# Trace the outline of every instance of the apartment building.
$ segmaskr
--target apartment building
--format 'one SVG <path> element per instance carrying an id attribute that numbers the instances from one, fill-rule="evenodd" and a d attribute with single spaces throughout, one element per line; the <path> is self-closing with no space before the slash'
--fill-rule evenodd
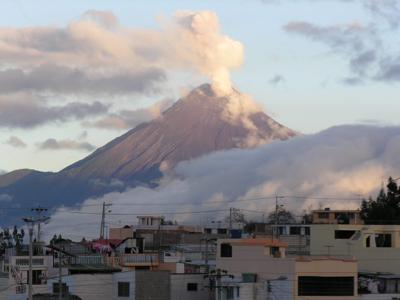
<path id="1" fill-rule="evenodd" d="M 353 256 L 358 262 L 359 272 L 400 274 L 400 225 L 361 225 L 339 224 L 333 224 L 319 225 L 315 224 L 311 226 L 311 236 L 310 251 L 311 255 Z"/>
<path id="2" fill-rule="evenodd" d="M 218 241 L 216 268 L 221 274 L 219 278 L 221 284 L 217 283 L 216 294 L 222 299 L 260 299 L 301 300 L 306 299 L 325 300 L 351 300 L 358 299 L 357 286 L 357 262 L 350 257 L 342 258 L 327 256 L 312 256 L 286 257 L 287 244 L 277 240 L 256 238 L 254 239 L 227 239 Z"/>

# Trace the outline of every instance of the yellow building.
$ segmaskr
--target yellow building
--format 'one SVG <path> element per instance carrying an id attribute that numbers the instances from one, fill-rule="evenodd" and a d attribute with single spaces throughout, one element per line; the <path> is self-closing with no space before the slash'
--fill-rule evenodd
<path id="1" fill-rule="evenodd" d="M 351 300 L 358 299 L 357 290 L 357 262 L 351 258 L 340 258 L 324 256 L 318 256 L 286 257 L 287 244 L 276 240 L 266 239 L 224 239 L 217 242 L 217 251 L 216 268 L 227 274 L 221 280 L 217 294 L 222 299 L 233 299 L 237 300 L 252 299 L 265 299 L 300 300 L 311 299 L 318 300 Z"/>
<path id="2" fill-rule="evenodd" d="M 358 267 L 360 272 L 384 272 L 400 274 L 400 225 L 348 225 L 341 224 L 319 225 L 314 224 L 310 226 L 310 255 L 317 255 L 352 256 L 358 261 Z"/>

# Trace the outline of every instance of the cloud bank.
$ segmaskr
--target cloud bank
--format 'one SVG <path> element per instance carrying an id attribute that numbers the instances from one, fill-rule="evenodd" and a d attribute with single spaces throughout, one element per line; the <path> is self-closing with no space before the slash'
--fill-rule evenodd
<path id="1" fill-rule="evenodd" d="M 97 148 L 93 145 L 87 142 L 82 142 L 71 140 L 57 140 L 53 138 L 49 138 L 49 139 L 37 144 L 37 147 L 42 150 L 73 150 L 88 151 L 92 151 Z"/>
<path id="2" fill-rule="evenodd" d="M 298 137 L 285 142 L 277 142 L 254 149 L 238 149 L 214 153 L 192 161 L 180 163 L 175 169 L 175 173 L 166 175 L 158 188 L 152 189 L 141 187 L 130 189 L 122 193 L 111 193 L 99 199 L 89 199 L 75 208 L 61 208 L 52 216 L 52 220 L 46 230 L 49 236 L 55 233 L 64 232 L 66 227 L 79 228 L 81 236 L 93 237 L 97 236 L 102 201 L 113 203 L 112 212 L 107 218 L 112 226 L 136 223 L 136 215 L 149 213 L 162 214 L 182 222 L 196 222 L 223 218 L 230 206 L 257 211 L 247 216 L 251 219 L 260 219 L 261 215 L 273 209 L 275 194 L 287 196 L 280 201 L 285 207 L 298 213 L 311 208 L 317 208 L 321 205 L 333 208 L 356 208 L 359 204 L 358 198 L 375 194 L 382 184 L 390 175 L 397 176 L 400 172 L 400 127 L 379 127 L 356 125 L 330 128 L 317 134 Z M 331 197 L 331 200 L 315 200 L 314 197 Z M 355 201 L 344 201 L 339 198 L 349 198 Z M 255 199 L 269 195 L 268 199 Z M 297 198 L 292 196 L 301 196 L 305 198 Z M 205 210 L 208 213 L 197 213 Z"/>

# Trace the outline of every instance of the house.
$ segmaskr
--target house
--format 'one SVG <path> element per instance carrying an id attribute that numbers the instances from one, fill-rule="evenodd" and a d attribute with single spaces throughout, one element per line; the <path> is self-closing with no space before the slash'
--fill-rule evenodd
<path id="1" fill-rule="evenodd" d="M 312 223 L 315 224 L 364 224 L 363 220 L 361 219 L 360 210 L 331 210 L 330 208 L 326 208 L 322 210 L 312 210 Z"/>
<path id="2" fill-rule="evenodd" d="M 322 225 L 313 224 L 311 227 L 311 235 L 310 251 L 311 255 L 353 256 L 358 262 L 359 272 L 369 272 L 374 273 L 378 272 L 396 274 L 400 274 L 400 225 L 361 225 L 339 224 Z"/>
<path id="3" fill-rule="evenodd" d="M 78 297 L 83 300 L 96 300 L 101 299 L 120 300 L 170 300 L 170 277 L 169 272 L 161 271 L 134 271 L 120 272 L 105 274 L 96 273 L 90 274 L 78 274 L 66 276 L 63 279 L 64 285 L 63 289 L 71 295 Z M 48 294 L 56 295 L 58 291 L 58 283 L 57 279 L 48 280 L 47 291 Z"/>
<path id="4" fill-rule="evenodd" d="M 27 286 L 29 282 L 29 249 L 28 245 L 22 245 L 19 247 L 14 247 L 6 248 L 4 256 L 3 269 L 2 271 L 7 274 L 8 282 L 11 287 L 7 289 L 6 297 L 0 299 L 26 299 L 27 293 Z M 58 274 L 58 269 L 54 268 L 53 261 L 53 256 L 48 253 L 43 246 L 43 243 L 39 242 L 34 242 L 33 245 L 32 268 L 32 276 L 33 292 L 40 292 L 46 285 L 47 279 Z"/>
<path id="5" fill-rule="evenodd" d="M 281 300 L 292 299 L 299 300 L 304 299 L 349 300 L 358 299 L 357 292 L 357 262 L 350 257 L 344 258 L 325 256 L 312 256 L 286 257 L 287 244 L 278 240 L 253 238 L 255 239 L 227 239 L 218 241 L 216 265 L 218 275 L 212 275 L 216 280 L 215 293 L 222 299 L 267 299 L 273 297 Z"/>
<path id="6" fill-rule="evenodd" d="M 268 237 L 270 238 L 274 235 L 278 237 L 281 242 L 287 243 L 288 247 L 286 250 L 287 255 L 310 255 L 310 224 L 280 224 L 254 223 L 254 232 L 253 234 L 257 237 Z"/>

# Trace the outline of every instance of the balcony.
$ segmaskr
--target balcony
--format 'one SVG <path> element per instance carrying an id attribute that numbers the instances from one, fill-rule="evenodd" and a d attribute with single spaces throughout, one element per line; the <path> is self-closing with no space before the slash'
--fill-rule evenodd
<path id="1" fill-rule="evenodd" d="M 29 265 L 29 256 L 15 256 L 17 257 L 13 257 L 13 265 L 15 265 L 21 267 L 28 267 Z M 32 266 L 37 267 L 41 267 L 45 265 L 45 258 L 43 257 L 33 257 L 32 260 Z"/>
<path id="2" fill-rule="evenodd" d="M 106 257 L 107 264 L 112 267 L 118 267 L 120 266 L 125 267 L 129 267 L 150 266 L 148 267 L 154 266 L 158 266 L 159 262 L 158 258 L 158 254 L 153 253 L 149 254 L 143 254 L 125 254 L 118 257 Z"/>

